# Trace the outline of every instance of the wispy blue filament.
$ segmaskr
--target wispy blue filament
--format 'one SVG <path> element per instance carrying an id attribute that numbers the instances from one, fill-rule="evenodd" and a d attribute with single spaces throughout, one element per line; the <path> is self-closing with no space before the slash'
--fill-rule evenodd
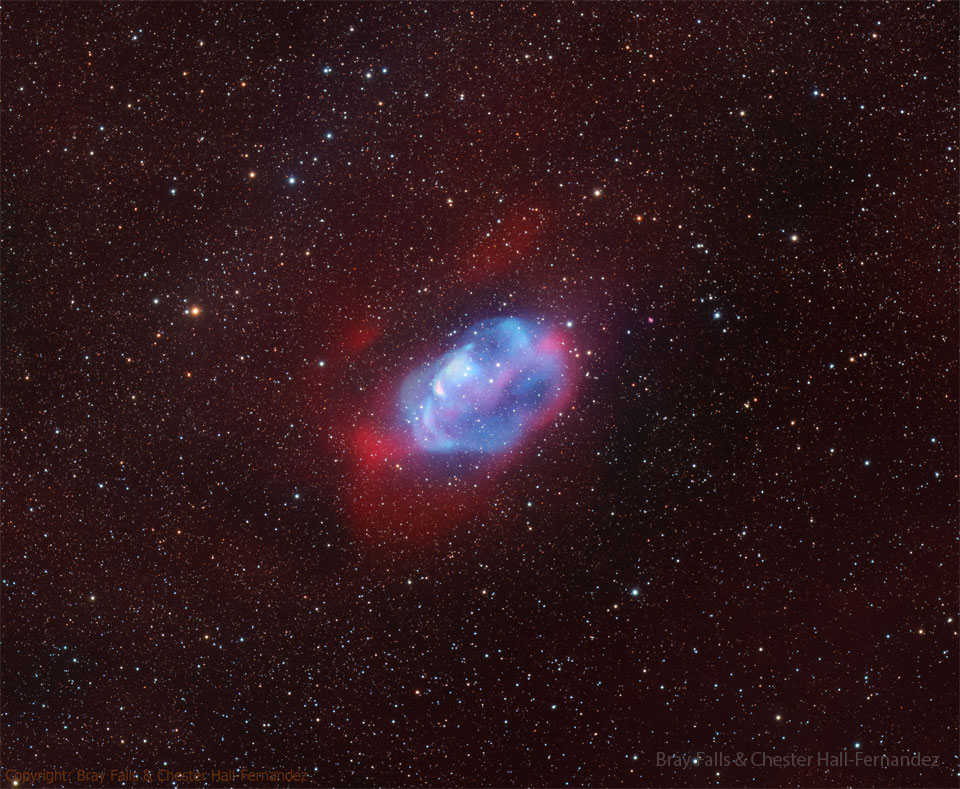
<path id="1" fill-rule="evenodd" d="M 461 344 L 434 362 L 413 373 L 403 384 L 401 409 L 417 446 L 430 452 L 500 452 L 514 447 L 527 433 L 552 415 L 552 410 L 564 393 L 564 367 L 561 347 L 551 332 L 528 320 L 508 316 L 478 323 L 465 333 Z"/>

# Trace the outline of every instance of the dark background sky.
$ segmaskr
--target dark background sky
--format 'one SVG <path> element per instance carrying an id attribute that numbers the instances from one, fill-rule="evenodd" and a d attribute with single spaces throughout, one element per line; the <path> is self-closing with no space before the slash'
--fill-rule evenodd
<path id="1" fill-rule="evenodd" d="M 3 768 L 293 768 L 310 770 L 312 785 L 956 785 L 957 765 L 957 4 L 75 4 L 14 2 L 2 8 Z M 570 324 L 581 382 L 570 407 L 508 458 L 406 466 L 389 448 L 398 381 L 478 319 L 515 313 Z M 657 754 L 854 754 L 939 756 L 938 768 L 658 767 Z"/>

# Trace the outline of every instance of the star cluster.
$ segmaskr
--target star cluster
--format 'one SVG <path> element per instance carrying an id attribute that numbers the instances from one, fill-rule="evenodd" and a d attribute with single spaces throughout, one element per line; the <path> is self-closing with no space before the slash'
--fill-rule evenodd
<path id="1" fill-rule="evenodd" d="M 11 3 L 2 6 L 2 726 L 0 765 L 5 769 L 304 769 L 312 786 L 947 786 L 957 781 L 957 5 L 948 3 Z M 879 767 L 854 763 L 856 754 L 936 756 L 937 764 Z M 708 762 L 713 754 L 767 754 L 767 763 Z M 791 757 L 848 754 L 849 763 L 805 765 Z"/>

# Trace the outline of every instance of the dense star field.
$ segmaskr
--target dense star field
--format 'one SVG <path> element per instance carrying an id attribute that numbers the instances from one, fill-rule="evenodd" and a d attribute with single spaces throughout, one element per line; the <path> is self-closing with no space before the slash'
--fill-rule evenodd
<path id="1" fill-rule="evenodd" d="M 953 3 L 79 4 L 11 2 L 2 7 L 2 782 L 14 771 L 65 769 L 53 783 L 77 785 L 77 770 L 307 770 L 305 785 L 634 786 L 955 786 L 957 781 L 958 341 L 957 297 L 957 5 Z M 522 337 L 458 354 L 475 326 L 521 326 Z M 479 359 L 483 377 L 454 379 Z M 881 756 L 926 763 L 870 765 Z"/>

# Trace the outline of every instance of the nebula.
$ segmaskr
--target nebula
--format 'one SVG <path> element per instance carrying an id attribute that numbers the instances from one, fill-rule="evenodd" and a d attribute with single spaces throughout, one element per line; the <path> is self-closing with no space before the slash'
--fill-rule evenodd
<path id="1" fill-rule="evenodd" d="M 568 390 L 563 347 L 554 331 L 530 320 L 516 317 L 501 317 L 475 324 L 463 336 L 460 344 L 437 360 L 418 369 L 405 380 L 401 394 L 401 413 L 415 447 L 433 453 L 471 452 L 476 453 L 499 453 L 513 448 L 527 435 L 555 415 Z"/>

